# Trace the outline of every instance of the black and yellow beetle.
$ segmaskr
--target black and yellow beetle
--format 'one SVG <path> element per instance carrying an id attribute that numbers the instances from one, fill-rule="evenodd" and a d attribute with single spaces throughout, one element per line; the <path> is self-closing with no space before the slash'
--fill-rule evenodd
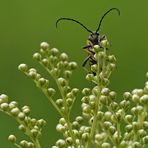
<path id="1" fill-rule="evenodd" d="M 95 54 L 93 48 L 95 45 L 99 45 L 100 49 L 101 48 L 101 44 L 100 44 L 102 40 L 106 39 L 106 36 L 100 36 L 99 32 L 101 25 L 102 22 L 104 18 L 107 14 L 113 10 L 116 10 L 120 16 L 120 12 L 119 9 L 115 8 L 112 8 L 110 9 L 104 14 L 99 22 L 99 24 L 96 30 L 97 31 L 92 31 L 90 30 L 80 22 L 76 20 L 69 18 L 59 18 L 56 22 L 56 28 L 58 24 L 61 20 L 67 20 L 72 21 L 82 26 L 83 28 L 89 32 L 90 32 L 90 34 L 87 41 L 87 45 L 83 47 L 84 50 L 85 48 L 88 54 L 88 56 L 84 61 L 82 65 L 82 67 L 83 65 L 84 67 L 89 60 L 89 64 L 92 65 L 96 64 L 96 59 L 95 61 L 94 54 Z"/>

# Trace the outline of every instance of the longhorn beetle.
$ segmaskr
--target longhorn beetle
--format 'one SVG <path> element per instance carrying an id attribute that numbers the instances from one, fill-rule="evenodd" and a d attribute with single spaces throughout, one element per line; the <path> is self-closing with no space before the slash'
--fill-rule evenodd
<path id="1" fill-rule="evenodd" d="M 120 12 L 119 9 L 115 8 L 112 8 L 108 10 L 102 17 L 99 22 L 99 24 L 96 30 L 97 31 L 92 31 L 85 26 L 80 22 L 74 19 L 68 18 L 59 18 L 56 22 L 56 29 L 58 25 L 58 24 L 61 20 L 65 20 L 72 21 L 82 26 L 86 31 L 90 32 L 90 34 L 87 41 L 87 45 L 83 47 L 84 50 L 85 48 L 88 53 L 88 56 L 84 61 L 82 65 L 84 67 L 89 60 L 89 64 L 92 65 L 96 64 L 97 62 L 95 58 L 94 57 L 94 53 L 95 55 L 93 48 L 95 45 L 99 45 L 100 48 L 102 48 L 100 42 L 101 44 L 102 39 L 103 40 L 107 38 L 104 36 L 100 36 L 99 31 L 103 20 L 106 15 L 110 12 L 114 10 L 116 10 L 120 16 Z"/>

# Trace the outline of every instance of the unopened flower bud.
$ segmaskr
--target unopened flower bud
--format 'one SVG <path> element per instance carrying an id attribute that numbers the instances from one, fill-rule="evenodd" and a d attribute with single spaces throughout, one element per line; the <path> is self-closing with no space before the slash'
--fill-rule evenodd
<path id="1" fill-rule="evenodd" d="M 48 88 L 47 91 L 48 95 L 51 97 L 56 93 L 55 89 L 51 88 Z"/>
<path id="2" fill-rule="evenodd" d="M 9 99 L 7 95 L 3 94 L 1 94 L 0 97 L 0 104 L 3 103 L 8 103 L 8 99 Z"/>
<path id="3" fill-rule="evenodd" d="M 33 56 L 33 58 L 38 61 L 40 61 L 42 57 L 40 53 L 36 52 L 38 53 L 34 53 Z"/>
<path id="4" fill-rule="evenodd" d="M 52 48 L 50 51 L 53 56 L 57 56 L 59 54 L 59 50 L 56 48 Z"/>
<path id="5" fill-rule="evenodd" d="M 29 67 L 25 64 L 20 64 L 18 67 L 19 70 L 23 72 L 27 72 L 28 68 Z"/>
<path id="6" fill-rule="evenodd" d="M 140 98 L 140 102 L 144 105 L 148 105 L 148 95 L 146 94 L 141 97 Z"/>
<path id="7" fill-rule="evenodd" d="M 16 138 L 15 135 L 9 135 L 8 139 L 10 142 L 15 143 L 16 142 Z"/>
<path id="8" fill-rule="evenodd" d="M 65 86 L 66 84 L 66 80 L 64 78 L 60 77 L 59 79 L 58 77 L 58 81 L 61 86 Z"/>
<path id="9" fill-rule="evenodd" d="M 3 111 L 7 111 L 9 108 L 9 107 L 8 103 L 2 103 L 0 106 L 0 107 Z"/>
<path id="10" fill-rule="evenodd" d="M 69 62 L 69 64 L 68 65 L 70 70 L 75 70 L 77 67 L 77 63 L 75 62 Z"/>
<path id="11" fill-rule="evenodd" d="M 15 107 L 16 108 L 13 108 L 10 112 L 13 116 L 17 116 L 20 112 L 19 108 Z"/>
<path id="12" fill-rule="evenodd" d="M 42 42 L 40 45 L 41 49 L 46 50 L 49 48 L 49 44 L 46 42 Z"/>
<path id="13" fill-rule="evenodd" d="M 68 55 L 65 53 L 61 53 L 60 58 L 62 61 L 67 61 L 68 59 Z"/>

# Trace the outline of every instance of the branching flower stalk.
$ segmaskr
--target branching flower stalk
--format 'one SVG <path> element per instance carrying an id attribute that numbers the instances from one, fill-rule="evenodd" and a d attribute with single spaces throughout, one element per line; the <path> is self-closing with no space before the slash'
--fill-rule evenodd
<path id="1" fill-rule="evenodd" d="M 145 84 L 143 89 L 135 89 L 131 92 L 124 92 L 122 100 L 118 99 L 117 93 L 109 89 L 110 76 L 115 68 L 116 70 L 116 60 L 115 56 L 111 54 L 108 48 L 108 40 L 105 38 L 101 41 L 100 46 L 96 45 L 91 50 L 95 53 L 93 57 L 97 64 L 90 64 L 90 72 L 87 73 L 86 78 L 89 81 L 94 84 L 91 88 L 83 88 L 82 93 L 83 96 L 81 100 L 82 113 L 72 121 L 71 118 L 71 111 L 75 101 L 78 97 L 77 94 L 81 91 L 77 88 L 72 88 L 70 85 L 70 78 L 73 72 L 77 67 L 77 63 L 69 60 L 67 53 L 62 53 L 56 48 L 50 48 L 48 43 L 44 42 L 41 43 L 39 52 L 33 53 L 33 58 L 48 72 L 49 76 L 53 78 L 57 87 L 54 88 L 47 78 L 45 78 L 34 68 L 30 68 L 25 64 L 20 64 L 17 68 L 27 76 L 32 79 L 36 86 L 43 92 L 60 116 L 59 122 L 56 126 L 56 130 L 62 134 L 63 138 L 57 140 L 55 144 L 52 148 L 128 148 L 143 148 L 147 146 L 148 142 L 148 80 Z M 15 135 L 10 135 L 8 138 L 17 148 L 41 148 L 39 140 L 42 131 L 42 127 L 46 124 L 45 120 L 41 119 L 38 120 L 30 117 L 30 108 L 26 106 L 19 108 L 17 102 L 9 100 L 7 95 L 1 94 L 0 97 L 0 110 L 10 116 L 14 117 L 19 124 L 19 130 L 23 131 L 23 133 L 29 137 L 31 142 L 23 140 L 18 143 Z M 148 73 L 146 75 L 148 79 Z"/>
<path id="2" fill-rule="evenodd" d="M 18 103 L 15 101 L 13 101 L 9 102 L 9 99 L 7 95 L 1 94 L 0 97 L 0 111 L 1 111 L 14 118 L 18 123 L 19 124 L 18 129 L 20 130 L 26 135 L 30 138 L 31 142 L 29 142 L 25 140 L 20 141 L 20 144 L 16 143 L 16 139 L 15 135 L 10 135 L 8 138 L 8 140 L 15 144 L 16 147 L 21 148 L 29 147 L 31 148 L 35 147 L 36 148 L 41 148 L 39 140 L 40 135 L 41 137 L 42 128 L 46 123 L 46 121 L 42 119 L 38 120 L 29 116 L 30 114 L 30 110 L 29 106 L 24 106 L 21 108 L 18 107 Z"/>

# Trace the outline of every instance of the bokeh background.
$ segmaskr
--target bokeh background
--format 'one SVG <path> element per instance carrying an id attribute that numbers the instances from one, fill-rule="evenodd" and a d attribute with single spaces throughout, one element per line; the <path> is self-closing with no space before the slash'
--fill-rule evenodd
<path id="1" fill-rule="evenodd" d="M 13 99 L 19 102 L 20 106 L 27 105 L 31 106 L 31 116 L 38 118 L 44 118 L 48 123 L 44 130 L 41 140 L 42 146 L 44 148 L 50 148 L 61 135 L 56 133 L 55 126 L 58 121 L 59 116 L 55 110 L 44 96 L 31 80 L 18 71 L 17 66 L 21 63 L 26 63 L 32 67 L 37 67 L 44 74 L 43 70 L 32 58 L 32 54 L 38 50 L 41 42 L 45 41 L 49 42 L 50 46 L 59 48 L 60 50 L 69 54 L 70 58 L 75 61 L 80 65 L 74 74 L 71 80 L 71 86 L 81 88 L 88 86 L 92 86 L 84 79 L 86 72 L 82 69 L 81 64 L 86 55 L 81 47 L 86 44 L 86 40 L 88 36 L 88 32 L 75 23 L 63 21 L 57 30 L 55 27 L 55 22 L 60 17 L 68 17 L 76 19 L 84 23 L 90 30 L 95 30 L 98 24 L 100 17 L 109 9 L 113 7 L 119 8 L 121 12 L 120 18 L 115 12 L 113 12 L 105 18 L 101 27 L 100 33 L 106 35 L 112 44 L 111 50 L 115 55 L 117 59 L 117 70 L 112 74 L 110 88 L 118 92 L 118 97 L 120 100 L 124 91 L 130 91 L 135 88 L 143 88 L 145 80 L 145 74 L 148 69 L 148 8 L 147 10 L 148 1 L 122 0 L 115 0 L 111 1 L 103 0 L 36 0 L 1 0 L 0 3 L 0 93 L 4 93 Z M 12 148 L 16 146 L 7 141 L 8 134 L 16 134 L 19 140 L 24 138 L 21 133 L 17 128 L 16 122 L 11 118 L 0 112 L 0 148 Z M 80 114 L 81 109 L 80 106 L 80 98 L 78 98 L 74 107 L 72 118 L 76 115 Z M 44 76 L 47 76 L 46 71 Z"/>

